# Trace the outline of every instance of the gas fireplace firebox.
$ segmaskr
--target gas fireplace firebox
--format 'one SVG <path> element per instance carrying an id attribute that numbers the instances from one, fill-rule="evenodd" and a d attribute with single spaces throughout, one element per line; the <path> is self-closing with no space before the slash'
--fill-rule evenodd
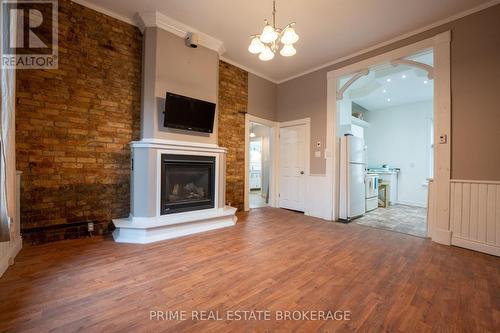
<path id="1" fill-rule="evenodd" d="M 214 208 L 215 194 L 215 157 L 211 156 L 202 156 L 182 155 L 162 154 L 161 157 L 162 164 L 161 169 L 161 215 L 191 211 Z"/>

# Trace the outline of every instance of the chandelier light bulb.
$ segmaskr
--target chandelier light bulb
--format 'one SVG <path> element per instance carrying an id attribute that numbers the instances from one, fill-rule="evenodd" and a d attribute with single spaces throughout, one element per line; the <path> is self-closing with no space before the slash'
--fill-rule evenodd
<path id="1" fill-rule="evenodd" d="M 251 42 L 248 48 L 248 51 L 253 54 L 257 54 L 261 53 L 264 49 L 265 48 L 264 44 L 260 41 L 259 37 L 254 37 Z"/>
<path id="2" fill-rule="evenodd" d="M 292 46 L 294 45 L 288 44 L 290 45 L 284 45 L 280 52 L 281 55 L 287 57 L 288 57 L 292 56 L 296 54 L 296 49 Z"/>
<path id="3" fill-rule="evenodd" d="M 278 33 L 275 30 L 271 25 L 267 24 L 264 28 L 260 37 L 261 42 L 266 43 L 271 43 L 275 41 L 278 37 Z"/>
<path id="4" fill-rule="evenodd" d="M 290 45 L 295 43 L 299 40 L 299 36 L 298 35 L 292 27 L 289 27 L 285 29 L 281 38 L 281 42 L 286 45 Z"/>
<path id="5" fill-rule="evenodd" d="M 274 53 L 267 45 L 261 53 L 260 52 L 259 59 L 263 61 L 268 61 L 274 58 Z"/>

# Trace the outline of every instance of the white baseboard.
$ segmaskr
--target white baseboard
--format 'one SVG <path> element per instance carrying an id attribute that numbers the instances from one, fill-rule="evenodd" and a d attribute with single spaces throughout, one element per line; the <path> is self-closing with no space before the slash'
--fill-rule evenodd
<path id="1" fill-rule="evenodd" d="M 437 228 L 433 228 L 431 238 L 434 242 L 445 245 L 451 245 L 451 236 L 452 234 L 450 230 L 445 230 Z"/>
<path id="2" fill-rule="evenodd" d="M 500 247 L 495 246 L 488 244 L 476 242 L 471 240 L 465 239 L 459 237 L 453 236 L 451 239 L 451 243 L 452 245 L 473 250 L 476 251 L 482 252 L 496 256 L 500 256 Z"/>
<path id="3" fill-rule="evenodd" d="M 427 207 L 426 203 L 415 202 L 411 201 L 406 201 L 398 200 L 396 204 L 406 205 L 409 206 L 413 206 L 418 207 L 427 208 Z"/>
<path id="4" fill-rule="evenodd" d="M 9 266 L 13 264 L 15 258 L 22 248 L 22 239 L 23 238 L 19 237 L 10 242 L 8 249 L 2 256 L 0 259 L 0 278 L 5 272 Z"/>

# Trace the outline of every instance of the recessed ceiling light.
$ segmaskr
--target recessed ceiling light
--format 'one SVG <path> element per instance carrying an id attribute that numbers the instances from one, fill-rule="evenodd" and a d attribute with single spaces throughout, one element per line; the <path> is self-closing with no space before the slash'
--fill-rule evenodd
<path id="1" fill-rule="evenodd" d="M 387 78 L 386 80 L 387 82 L 391 82 L 391 78 Z"/>
<path id="2" fill-rule="evenodd" d="M 387 102 L 391 102 L 391 99 L 389 98 L 387 98 Z"/>
<path id="3" fill-rule="evenodd" d="M 426 84 L 429 82 L 426 80 L 424 80 L 423 83 Z"/>
<path id="4" fill-rule="evenodd" d="M 406 79 L 407 76 L 404 74 L 400 77 L 403 79 Z"/>
<path id="5" fill-rule="evenodd" d="M 388 90 L 384 89 L 383 88 L 382 93 L 386 94 L 384 93 L 387 93 L 387 91 Z"/>

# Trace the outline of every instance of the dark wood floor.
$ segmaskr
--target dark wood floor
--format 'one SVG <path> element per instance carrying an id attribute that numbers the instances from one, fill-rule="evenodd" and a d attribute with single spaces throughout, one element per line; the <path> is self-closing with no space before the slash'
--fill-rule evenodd
<path id="1" fill-rule="evenodd" d="M 331 223 L 282 210 L 263 208 L 241 215 L 238 226 L 149 245 L 115 244 L 111 238 L 80 239 L 24 248 L 15 263 L 0 280 L 0 332 L 72 332 L 80 330 L 91 332 L 211 331 L 220 332 L 276 331 L 323 332 L 427 332 L 498 332 L 500 328 L 500 259 L 460 248 L 442 246 L 425 239 L 352 224 Z M 228 310 L 267 310 L 271 311 L 302 310 L 351 310 L 351 321 L 149 321 L 150 310 L 191 311 L 213 310 L 224 316 Z"/>

